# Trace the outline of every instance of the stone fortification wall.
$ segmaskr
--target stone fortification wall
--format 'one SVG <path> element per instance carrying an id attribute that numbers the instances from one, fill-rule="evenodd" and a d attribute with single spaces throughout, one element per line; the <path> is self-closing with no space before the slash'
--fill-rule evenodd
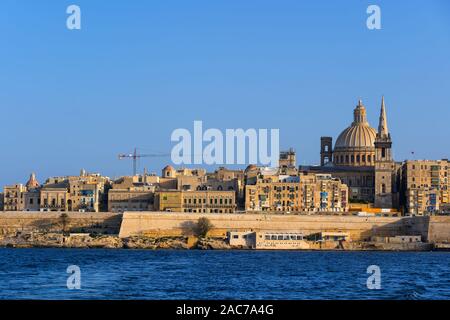
<path id="1" fill-rule="evenodd" d="M 280 215 L 248 214 L 206 214 L 159 212 L 146 212 L 136 213 L 128 212 L 124 213 L 120 236 L 125 237 L 138 234 L 147 234 L 155 236 L 165 236 L 188 235 L 192 234 L 193 228 L 200 217 L 207 217 L 212 223 L 214 227 L 211 231 L 211 236 L 225 236 L 227 231 L 245 231 L 249 230 L 258 231 L 278 231 L 282 232 L 293 231 L 308 234 L 324 231 L 341 231 L 348 232 L 352 240 L 363 240 L 375 235 L 382 236 L 392 236 L 402 234 L 419 234 L 426 237 L 428 230 L 425 219 L 421 217 L 402 218 L 398 217 L 362 217 L 354 216 Z"/>
<path id="2" fill-rule="evenodd" d="M 5 235 L 20 232 L 59 232 L 64 229 L 68 232 L 81 232 L 111 234 L 118 234 L 122 219 L 122 215 L 110 213 L 91 213 L 67 212 L 67 217 L 62 217 L 62 212 L 0 212 L 0 235 Z"/>

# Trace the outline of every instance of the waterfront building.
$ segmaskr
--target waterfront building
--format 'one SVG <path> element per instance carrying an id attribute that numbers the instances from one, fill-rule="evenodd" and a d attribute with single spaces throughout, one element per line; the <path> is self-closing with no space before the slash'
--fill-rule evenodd
<path id="1" fill-rule="evenodd" d="M 236 203 L 238 210 L 243 210 L 245 206 L 245 171 L 240 169 L 236 170 L 228 169 L 224 167 L 220 167 L 212 173 L 208 174 L 207 183 L 212 189 L 219 189 L 219 186 L 222 186 L 222 190 L 235 190 Z"/>
<path id="2" fill-rule="evenodd" d="M 40 189 L 38 188 L 34 189 L 29 189 L 28 191 L 24 192 L 24 211 L 40 211 L 40 202 L 41 200 Z"/>
<path id="3" fill-rule="evenodd" d="M 245 207 L 246 211 L 268 211 L 272 212 L 279 211 L 301 211 L 301 190 L 300 177 L 296 176 L 281 176 L 277 174 L 267 173 L 262 170 L 259 176 L 249 179 L 245 190 L 246 194 Z"/>
<path id="4" fill-rule="evenodd" d="M 82 169 L 79 176 L 65 176 L 51 177 L 47 179 L 40 189 L 40 211 L 55 211 L 62 210 L 67 211 L 92 212 L 107 211 L 107 191 L 110 183 L 109 178 L 96 173 L 88 173 Z"/>
<path id="5" fill-rule="evenodd" d="M 80 176 L 71 176 L 67 177 L 69 197 L 67 205 L 69 211 L 88 212 L 93 212 L 106 211 L 107 207 L 106 203 L 107 201 L 107 191 L 110 182 L 109 178 L 101 176 L 100 174 L 88 174 L 85 170 L 81 170 Z"/>
<path id="6" fill-rule="evenodd" d="M 328 174 L 318 174 L 314 175 L 305 175 L 301 176 L 302 188 L 302 209 L 306 211 L 320 211 L 324 212 L 328 211 L 333 212 L 344 212 L 348 211 L 348 189 L 347 185 L 343 184 L 339 179 L 335 178 Z"/>
<path id="7" fill-rule="evenodd" d="M 44 185 L 40 190 L 40 211 L 68 211 L 67 206 L 69 197 L 68 186 L 65 182 L 61 182 L 57 184 L 52 184 Z"/>
<path id="8" fill-rule="evenodd" d="M 114 212 L 137 211 L 152 211 L 154 206 L 154 198 L 156 187 L 160 181 L 158 176 L 144 174 L 144 175 L 122 177 L 112 183 L 111 189 L 108 190 L 108 212 Z"/>
<path id="9" fill-rule="evenodd" d="M 226 233 L 229 245 L 233 247 L 250 248 L 254 249 L 271 250 L 277 249 L 279 250 L 308 249 L 310 248 L 309 244 L 304 240 L 304 234 L 296 231 L 289 232 L 271 231 L 230 231 Z"/>
<path id="10" fill-rule="evenodd" d="M 341 183 L 341 181 L 327 174 L 302 174 L 295 176 L 280 175 L 275 171 L 265 169 L 261 169 L 259 175 L 248 178 L 246 188 L 245 207 L 246 211 L 290 212 L 311 211 L 309 212 L 325 211 L 342 212 L 348 210 L 348 189 L 346 185 Z"/>
<path id="11" fill-rule="evenodd" d="M 408 160 L 403 163 L 402 170 L 402 201 L 405 207 L 405 213 L 419 215 L 446 212 L 447 208 L 450 203 L 450 162 L 446 159 L 442 160 Z"/>
<path id="12" fill-rule="evenodd" d="M 385 236 L 387 237 L 379 236 L 372 236 L 371 239 L 372 242 L 383 243 L 393 243 L 397 244 L 408 243 L 421 243 L 422 241 L 422 236 L 420 235 L 398 235 L 396 236 Z"/>
<path id="13" fill-rule="evenodd" d="M 5 211 L 23 211 L 24 209 L 24 194 L 26 191 L 26 186 L 22 184 L 14 184 L 16 185 L 12 185 L 6 186 L 4 188 L 4 202 L 3 206 Z"/>
<path id="14" fill-rule="evenodd" d="M 236 208 L 235 193 L 233 190 L 228 191 L 224 190 L 160 190 L 155 193 L 155 211 L 187 212 L 192 213 L 234 213 Z"/>
<path id="15" fill-rule="evenodd" d="M 2 202 L 4 202 L 3 209 L 5 211 L 39 211 L 39 204 L 40 198 L 39 189 L 40 185 L 37 181 L 34 173 L 32 173 L 29 179 L 25 185 L 19 184 L 4 187 L 4 191 L 2 199 Z"/>

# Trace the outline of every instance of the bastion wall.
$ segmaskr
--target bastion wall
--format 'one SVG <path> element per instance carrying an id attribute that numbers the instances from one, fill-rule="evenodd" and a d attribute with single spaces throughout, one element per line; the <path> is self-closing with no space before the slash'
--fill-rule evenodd
<path id="1" fill-rule="evenodd" d="M 123 216 L 123 220 L 119 236 L 124 237 L 142 234 L 156 236 L 191 235 L 199 217 L 207 217 L 213 225 L 210 235 L 224 237 L 227 231 L 271 231 L 286 232 L 293 231 L 308 234 L 324 231 L 340 231 L 349 233 L 351 240 L 366 240 L 373 236 L 421 235 L 424 241 L 428 239 L 429 227 L 429 217 L 372 217 L 319 215 L 276 215 L 254 214 L 206 214 L 159 212 L 126 212 Z M 439 240 L 450 232 L 450 218 L 443 219 L 437 228 L 432 228 L 434 241 Z"/>
<path id="2" fill-rule="evenodd" d="M 62 231 L 92 233 L 117 234 L 121 237 L 128 237 L 134 235 L 165 236 L 188 236 L 193 234 L 197 222 L 200 217 L 207 217 L 213 225 L 210 236 L 225 237 L 227 231 L 254 231 L 303 232 L 305 235 L 323 231 L 336 231 L 347 232 L 352 240 L 366 240 L 373 236 L 421 235 L 423 241 L 450 243 L 450 217 L 439 216 L 427 217 L 368 217 L 325 215 L 302 215 L 230 214 L 209 214 L 158 212 L 127 212 L 123 214 L 107 213 L 91 213 L 69 212 L 64 219 L 61 212 L 0 212 L 0 235 L 22 232 L 58 232 Z"/>
<path id="3" fill-rule="evenodd" d="M 0 212 L 0 235 L 3 235 L 20 232 L 59 232 L 63 231 L 74 232 L 99 233 L 108 234 L 115 234 L 119 233 L 122 220 L 122 215 L 111 213 L 92 213 L 68 212 L 66 217 L 62 216 L 61 212 L 12 212 Z"/>

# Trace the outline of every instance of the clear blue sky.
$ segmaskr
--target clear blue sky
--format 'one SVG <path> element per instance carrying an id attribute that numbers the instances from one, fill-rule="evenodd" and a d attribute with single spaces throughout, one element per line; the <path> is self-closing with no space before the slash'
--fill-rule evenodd
<path id="1" fill-rule="evenodd" d="M 413 149 L 417 158 L 437 159 L 450 156 L 450 1 L 393 1 L 205 0 L 103 1 L 83 0 L 63 1 L 7 0 L 1 2 L 0 19 L 0 118 L 0 185 L 26 181 L 28 174 L 35 170 L 40 181 L 51 175 L 78 174 L 80 168 L 114 177 L 131 173 L 131 162 L 117 160 L 117 153 L 131 152 L 135 145 L 143 152 L 171 152 L 170 133 L 177 128 L 192 128 L 193 120 L 202 120 L 207 128 L 280 128 L 281 148 L 295 147 L 299 164 L 314 164 L 319 162 L 320 135 L 337 136 L 352 120 L 352 111 L 360 96 L 366 106 L 370 123 L 376 128 L 381 95 L 385 96 L 396 161 L 410 158 Z M 82 13 L 82 29 L 76 32 L 66 29 L 66 7 L 71 4 L 80 5 Z M 369 4 L 378 4 L 382 11 L 382 29 L 373 31 L 366 29 L 366 9 Z M 139 166 L 158 172 L 169 159 L 144 159 Z"/>

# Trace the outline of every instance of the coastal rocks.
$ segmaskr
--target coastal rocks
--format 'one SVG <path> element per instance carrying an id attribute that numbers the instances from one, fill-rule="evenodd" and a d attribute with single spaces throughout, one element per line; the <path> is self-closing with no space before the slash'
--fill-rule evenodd
<path id="1" fill-rule="evenodd" d="M 206 250 L 224 250 L 231 249 L 230 245 L 227 243 L 225 239 L 219 238 L 200 238 L 197 243 L 196 247 L 197 249 Z"/>
<path id="2" fill-rule="evenodd" d="M 206 238 L 199 240 L 187 237 L 162 237 L 134 236 L 124 238 L 120 238 L 116 235 L 109 235 L 82 233 L 73 233 L 69 234 L 57 233 L 38 233 L 34 232 L 30 233 L 19 233 L 4 235 L 0 236 L 0 247 L 29 248 L 35 247 L 50 248 L 109 248 L 113 249 L 117 248 L 134 249 L 149 249 L 153 250 L 158 249 L 230 249 L 225 240 L 221 239 Z"/>
<path id="3" fill-rule="evenodd" d="M 116 236 L 104 235 L 76 234 L 48 233 L 19 233 L 0 238 L 0 246 L 23 248 L 39 247 L 48 248 L 123 248 L 122 240 Z"/>
<path id="4" fill-rule="evenodd" d="M 123 247 L 129 249 L 188 249 L 186 238 L 182 237 L 176 237 L 174 238 L 170 237 L 156 238 L 141 236 L 131 236 L 133 237 L 123 238 Z"/>
<path id="5" fill-rule="evenodd" d="M 96 235 L 92 236 L 88 234 L 79 234 L 71 235 L 67 238 L 64 239 L 64 247 L 81 248 L 122 248 L 123 244 L 122 240 L 116 236 L 106 235 Z"/>

